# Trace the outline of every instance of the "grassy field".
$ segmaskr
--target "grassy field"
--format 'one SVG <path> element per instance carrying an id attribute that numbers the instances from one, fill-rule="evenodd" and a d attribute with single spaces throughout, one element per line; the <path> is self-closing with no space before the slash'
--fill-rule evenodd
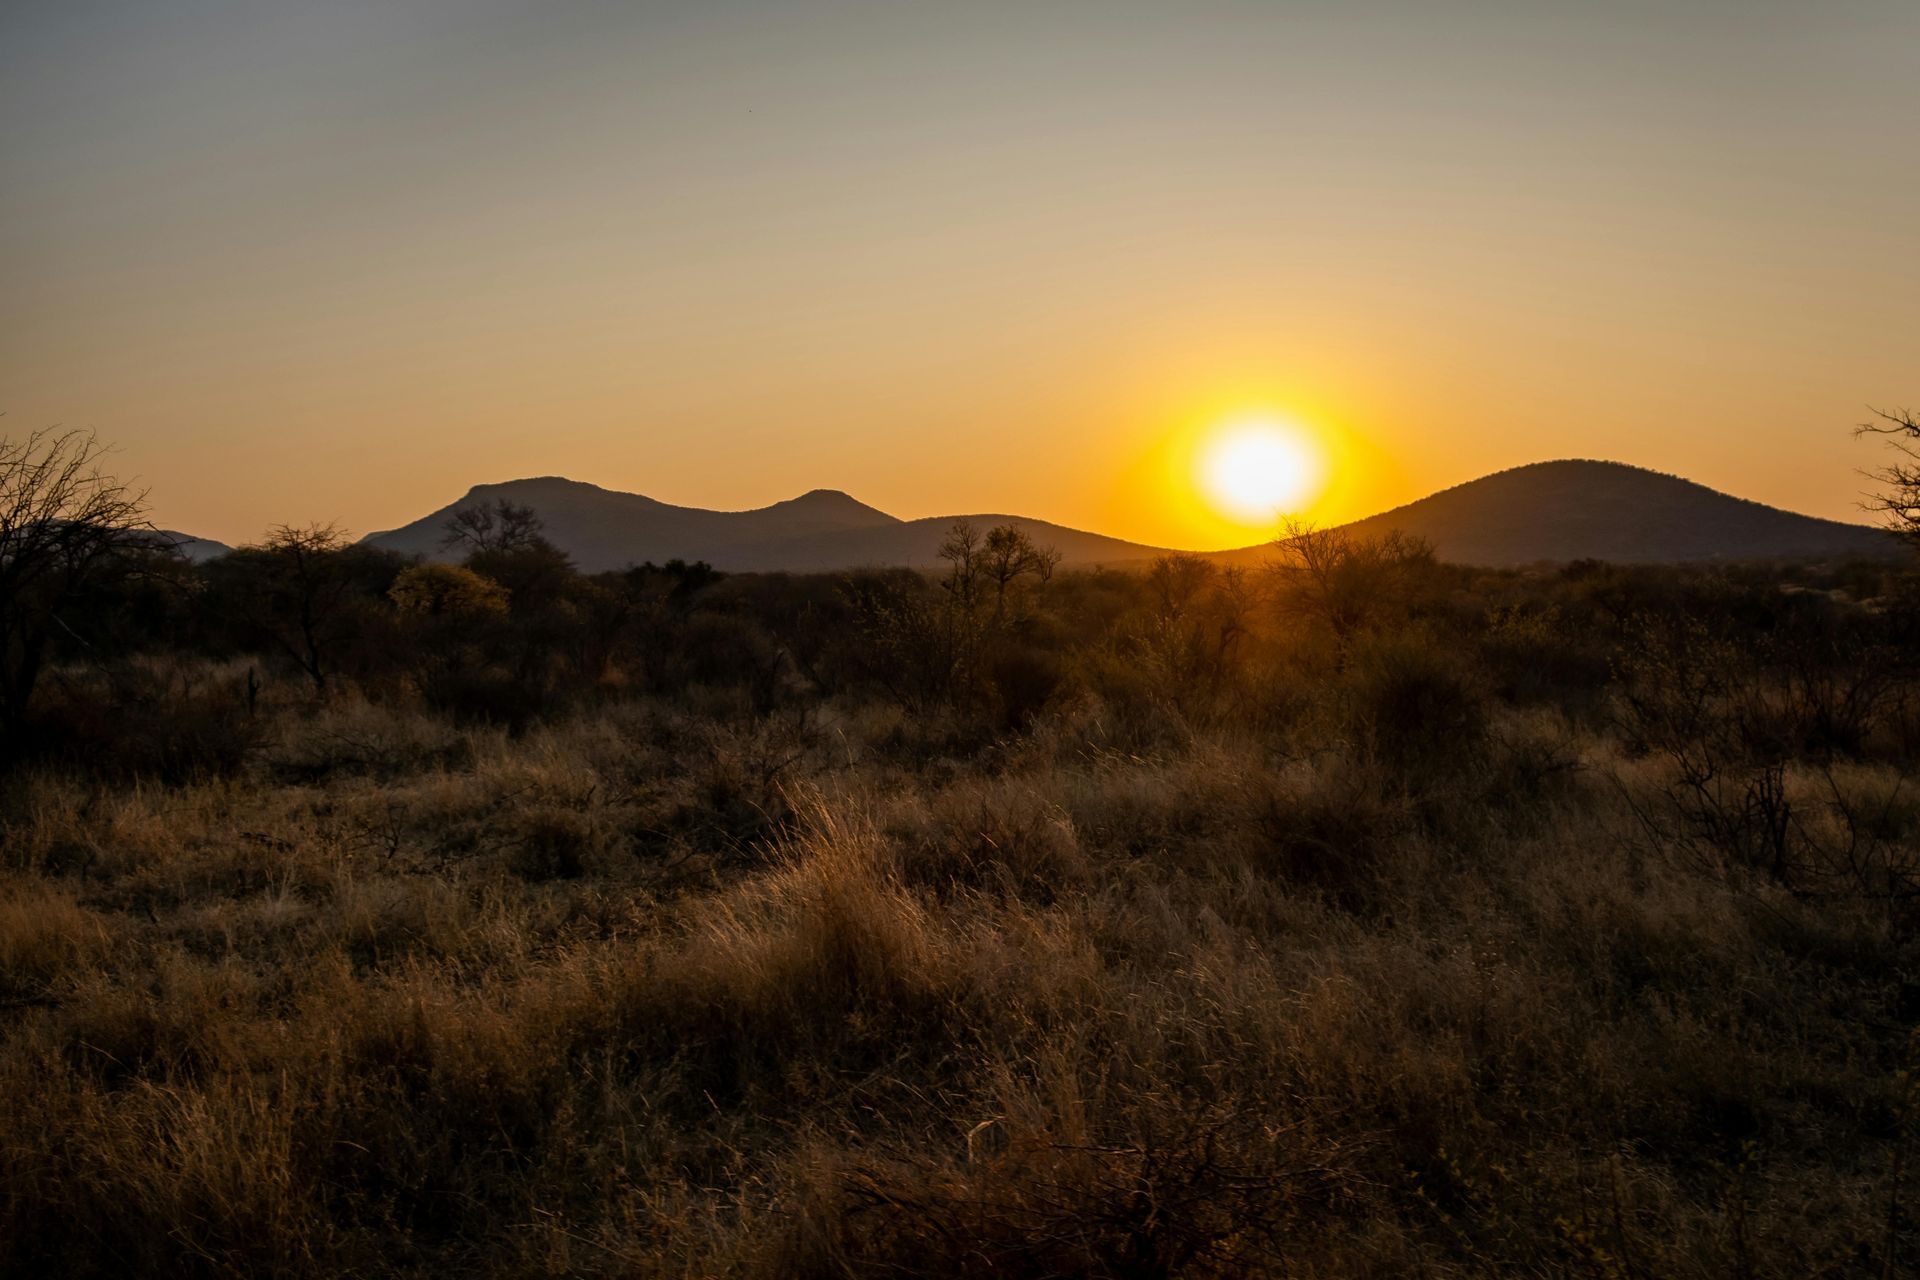
<path id="1" fill-rule="evenodd" d="M 47 750 L 7 776 L 0 896 L 0 1267 L 7 1274 L 398 1275 L 1819 1276 L 1912 1274 L 1912 1168 L 1920 722 L 1909 696 L 1910 622 L 1891 576 L 1605 570 L 1483 575 L 1345 548 L 1332 576 L 1243 580 L 1177 563 L 1149 575 L 1064 574 L 975 600 L 921 579 L 707 582 L 552 704 L 489 715 L 424 658 L 402 675 L 346 671 L 317 699 L 294 671 L 242 653 L 137 653 L 104 672 L 71 664 L 42 698 Z M 496 692 L 523 678 L 495 655 Z"/>

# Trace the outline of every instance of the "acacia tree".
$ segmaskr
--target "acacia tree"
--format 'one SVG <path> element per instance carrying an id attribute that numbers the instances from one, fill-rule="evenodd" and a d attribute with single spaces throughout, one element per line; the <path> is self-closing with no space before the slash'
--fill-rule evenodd
<path id="1" fill-rule="evenodd" d="M 1920 548 L 1920 422 L 1909 409 L 1889 412 L 1873 410 L 1879 421 L 1860 424 L 1855 434 L 1884 436 L 1898 456 L 1885 466 L 1866 474 L 1884 487 L 1883 491 L 1869 499 L 1866 507 L 1883 515 L 1892 531 L 1911 545 Z"/>
<path id="2" fill-rule="evenodd" d="M 445 522 L 442 549 L 464 548 L 468 555 L 521 552 L 544 545 L 544 523 L 532 507 L 501 498 L 490 504 L 484 503 L 459 509 Z"/>
<path id="3" fill-rule="evenodd" d="M 951 525 L 935 554 L 948 566 L 933 590 L 921 574 L 863 575 L 847 582 L 842 599 L 864 641 L 857 648 L 870 677 L 903 705 L 920 712 L 935 704 L 972 709 L 989 690 L 993 661 L 1003 656 L 1020 618 L 1016 610 L 1023 578 L 1049 579 L 1061 559 L 1057 552 L 1036 545 L 1013 525 L 997 526 L 983 535 L 970 521 L 960 520 Z"/>
<path id="4" fill-rule="evenodd" d="M 233 611 L 242 626 L 293 662 L 312 684 L 316 698 L 328 698 L 348 650 L 365 639 L 374 604 L 386 594 L 404 561 L 389 552 L 351 543 L 335 525 L 275 526 L 261 545 L 239 549 L 206 567 L 218 599 Z"/>
<path id="5" fill-rule="evenodd" d="M 571 558 L 544 535 L 544 519 L 531 507 L 502 499 L 460 509 L 445 523 L 441 547 L 447 551 L 464 551 L 463 564 L 507 589 L 513 612 L 525 622 L 544 617 L 548 623 L 575 576 Z"/>
<path id="6" fill-rule="evenodd" d="M 130 568 L 134 552 L 155 546 L 144 507 L 145 496 L 102 472 L 100 464 L 108 450 L 90 431 L 43 429 L 19 439 L 0 438 L 0 729 L 11 739 L 24 720 L 32 694 L 44 667 L 51 637 L 66 626 L 60 614 L 69 605 Z"/>
<path id="7" fill-rule="evenodd" d="M 278 582 L 286 607 L 287 628 L 272 633 L 314 685 L 316 695 L 324 699 L 329 691 L 334 625 L 352 583 L 342 569 L 340 553 L 347 543 L 343 533 L 333 524 L 316 524 L 304 527 L 278 526 L 271 530 L 263 547 L 279 569 Z"/>
<path id="8" fill-rule="evenodd" d="M 959 520 L 952 525 L 937 552 L 938 557 L 948 563 L 948 571 L 941 584 L 963 612 L 970 614 L 974 611 L 980 586 L 979 560 L 981 553 L 980 535 L 970 521 Z"/>
<path id="9" fill-rule="evenodd" d="M 946 594 L 945 607 L 938 616 L 937 630 L 940 637 L 941 665 L 946 670 L 942 682 L 949 696 L 957 701 L 970 701 L 978 680 L 978 653 L 981 643 L 981 603 L 984 591 L 981 536 L 970 521 L 955 521 L 936 553 L 949 567 L 939 586 Z"/>

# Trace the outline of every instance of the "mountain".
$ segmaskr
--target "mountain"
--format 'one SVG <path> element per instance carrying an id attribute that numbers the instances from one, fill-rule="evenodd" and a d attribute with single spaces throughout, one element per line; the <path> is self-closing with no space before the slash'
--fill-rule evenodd
<path id="1" fill-rule="evenodd" d="M 1613 461 L 1559 460 L 1521 466 L 1482 477 L 1341 527 L 1359 536 L 1377 536 L 1394 529 L 1430 540 L 1443 561 L 1497 566 L 1590 559 L 1627 563 L 1656 563 L 1820 557 L 1873 557 L 1897 554 L 1900 546 L 1885 531 L 1869 526 L 1807 516 L 1732 496 L 1675 476 Z M 1263 545 L 1220 554 L 1223 559 L 1243 563 L 1271 553 Z"/>
<path id="2" fill-rule="evenodd" d="M 1491 474 L 1342 527 L 1362 537 L 1396 530 L 1429 539 L 1445 561 L 1501 566 L 1591 558 L 1626 563 L 1887 555 L 1897 552 L 1896 542 L 1880 529 L 1788 512 L 1651 470 L 1612 462 L 1561 459 Z M 968 519 L 981 529 L 1009 522 L 1061 553 L 1064 566 L 1122 565 L 1147 561 L 1164 550 L 1018 516 L 983 514 L 902 520 L 833 490 L 816 490 L 768 507 L 734 513 L 684 507 L 554 476 L 475 486 L 465 497 L 396 530 L 369 535 L 366 542 L 412 554 L 437 556 L 447 520 L 462 507 L 505 500 L 533 508 L 545 522 L 546 534 L 586 571 L 612 570 L 643 561 L 702 560 L 733 571 L 823 571 L 875 565 L 934 566 L 941 540 L 955 519 Z M 1221 563 L 1250 563 L 1272 557 L 1271 548 L 1261 545 L 1212 554 Z"/>
<path id="3" fill-rule="evenodd" d="M 1062 553 L 1064 564 L 1083 565 L 1146 560 L 1161 550 L 1039 521 L 1002 515 L 951 516 L 905 521 L 834 490 L 819 489 L 771 506 L 736 513 L 677 506 L 556 476 L 476 486 L 463 498 L 395 530 L 367 535 L 366 542 L 410 554 L 439 556 L 446 523 L 458 509 L 503 500 L 533 508 L 544 522 L 546 535 L 589 573 L 645 561 L 704 560 L 725 571 L 820 571 L 874 565 L 926 566 L 937 563 L 937 548 L 954 519 L 967 518 L 983 529 L 1010 521 Z"/>
<path id="4" fill-rule="evenodd" d="M 146 543 L 156 550 L 170 550 L 178 553 L 191 562 L 198 563 L 214 559 L 229 553 L 234 548 L 220 542 L 170 530 L 154 529 L 143 536 Z"/>

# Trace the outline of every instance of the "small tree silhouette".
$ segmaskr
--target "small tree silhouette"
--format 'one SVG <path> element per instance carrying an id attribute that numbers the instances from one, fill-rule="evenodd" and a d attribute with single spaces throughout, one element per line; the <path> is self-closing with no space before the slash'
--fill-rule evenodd
<path id="1" fill-rule="evenodd" d="M 1910 410 L 1887 411 L 1873 410 L 1879 421 L 1860 424 L 1855 430 L 1855 435 L 1875 435 L 1886 437 L 1890 446 L 1899 456 L 1883 467 L 1866 473 L 1869 478 L 1885 487 L 1882 492 L 1870 498 L 1865 507 L 1884 516 L 1893 533 L 1920 549 L 1920 422 Z"/>
<path id="2" fill-rule="evenodd" d="M 366 626 L 368 604 L 379 599 L 391 586 L 398 557 L 348 540 L 337 526 L 323 523 L 304 526 L 275 526 L 260 546 L 244 547 L 208 565 L 208 578 L 242 625 L 291 660 L 310 681 L 317 698 L 325 700 L 332 691 L 337 668 Z"/>
<path id="3" fill-rule="evenodd" d="M 447 520 L 441 543 L 443 549 L 464 548 L 468 555 L 518 552 L 539 548 L 547 544 L 543 534 L 544 522 L 532 507 L 515 503 L 503 498 L 491 504 L 483 503 L 459 509 Z"/>
<path id="4" fill-rule="evenodd" d="M 1416 576 L 1435 562 L 1432 543 L 1394 530 L 1376 538 L 1357 536 L 1341 529 L 1320 529 L 1307 522 L 1289 519 L 1273 545 L 1283 558 L 1274 568 L 1283 610 L 1320 621 L 1330 630 L 1342 650 L 1397 603 Z"/>
<path id="5" fill-rule="evenodd" d="M 144 496 L 101 472 L 100 463 L 108 449 L 90 432 L 46 429 L 19 439 L 0 439 L 0 731 L 11 738 L 23 721 L 55 631 L 66 627 L 60 615 L 67 606 L 129 567 L 134 558 L 125 553 L 156 546 L 144 513 Z"/>

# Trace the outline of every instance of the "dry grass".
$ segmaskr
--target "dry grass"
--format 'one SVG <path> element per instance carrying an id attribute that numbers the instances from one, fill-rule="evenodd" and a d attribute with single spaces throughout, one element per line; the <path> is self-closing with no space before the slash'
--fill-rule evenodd
<path id="1" fill-rule="evenodd" d="M 1134 749 L 1095 701 L 1062 705 L 983 761 L 901 744 L 916 726 L 866 705 L 823 705 L 806 725 L 720 719 L 634 702 L 515 737 L 359 703 L 281 716 L 243 773 L 175 786 L 29 776 L 10 795 L 0 891 L 0 1270 L 10 1274 L 1383 1275 L 1792 1276 L 1897 1273 L 1913 1260 L 1906 1196 L 1913 946 L 1898 922 L 1870 901 L 1805 895 L 1681 855 L 1645 826 L 1667 768 L 1545 708 L 1497 711 L 1399 651 L 1298 716 L 1292 737 L 1223 724 Z M 1888 848 L 1912 839 L 1895 766 L 1851 764 L 1836 775 L 1847 794 L 1872 799 Z M 1429 736 L 1378 736 L 1397 715 Z"/>

